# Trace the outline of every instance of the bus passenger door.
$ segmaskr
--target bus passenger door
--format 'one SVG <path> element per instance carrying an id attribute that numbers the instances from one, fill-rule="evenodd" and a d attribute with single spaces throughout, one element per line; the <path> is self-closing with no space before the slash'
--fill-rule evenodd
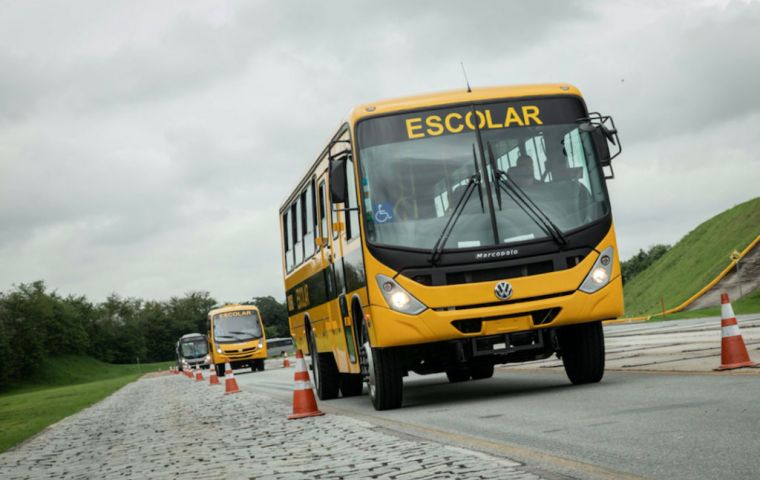
<path id="1" fill-rule="evenodd" d="M 335 150 L 334 154 L 345 163 L 346 190 L 345 197 L 346 203 L 333 205 L 335 217 L 334 221 L 338 226 L 337 232 L 333 232 L 334 241 L 340 245 L 333 247 L 340 250 L 340 261 L 336 263 L 336 284 L 338 291 L 338 304 L 342 321 L 343 336 L 346 347 L 349 365 L 349 373 L 359 373 L 358 354 L 355 331 L 351 310 L 352 300 L 357 294 L 363 306 L 367 303 L 366 283 L 363 254 L 361 240 L 359 208 L 354 164 L 349 149 L 349 154 L 345 156 L 346 146 L 349 140 L 347 131 L 334 146 Z"/>
<path id="2" fill-rule="evenodd" d="M 333 222 L 339 222 L 339 212 L 332 212 L 329 196 L 328 177 L 329 173 L 326 171 L 317 178 L 317 200 L 319 211 L 318 232 L 320 240 L 318 241 L 323 268 L 324 281 L 327 301 L 326 306 L 328 310 L 327 329 L 330 333 L 334 356 L 340 371 L 345 372 L 349 369 L 347 352 L 342 343 L 342 316 L 337 302 L 333 301 L 343 290 L 339 290 L 337 278 L 342 277 L 342 260 L 336 261 L 336 249 L 338 249 L 338 229 L 334 228 Z"/>

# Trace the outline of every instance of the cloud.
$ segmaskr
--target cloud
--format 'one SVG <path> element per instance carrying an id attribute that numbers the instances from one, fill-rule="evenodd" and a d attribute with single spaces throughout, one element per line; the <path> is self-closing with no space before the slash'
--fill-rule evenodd
<path id="1" fill-rule="evenodd" d="M 616 116 L 625 150 L 615 165 L 618 176 L 610 186 L 623 257 L 654 242 L 673 241 L 710 215 L 752 196 L 751 184 L 760 108 L 751 83 L 757 77 L 758 3 L 711 4 L 642 2 L 591 3 L 543 2 L 345 2 L 326 4 L 279 2 L 132 2 L 115 5 L 92 0 L 74 11 L 66 2 L 10 3 L 0 18 L 0 187 L 0 289 L 42 277 L 63 292 L 85 293 L 99 300 L 114 291 L 126 296 L 161 298 L 193 290 L 208 290 L 219 299 L 234 300 L 264 294 L 283 297 L 277 213 L 280 202 L 314 159 L 351 105 L 379 99 L 464 86 L 459 63 L 464 61 L 473 86 L 568 81 L 582 87 L 590 107 Z M 725 170 L 738 175 L 739 188 L 715 181 Z"/>

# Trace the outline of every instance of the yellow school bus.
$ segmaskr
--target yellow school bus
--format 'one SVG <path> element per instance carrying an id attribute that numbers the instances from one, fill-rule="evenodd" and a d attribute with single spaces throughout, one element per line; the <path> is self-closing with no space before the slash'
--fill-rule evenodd
<path id="1" fill-rule="evenodd" d="M 298 347 L 311 354 L 315 386 L 320 399 L 362 394 L 364 382 L 376 410 L 401 407 L 404 377 L 411 372 L 422 374 L 445 372 L 451 382 L 492 377 L 496 364 L 544 359 L 554 354 L 560 356 L 572 384 L 599 382 L 604 374 L 604 342 L 601 320 L 616 318 L 624 311 L 618 252 L 606 181 L 613 176 L 611 160 L 622 151 L 612 118 L 589 112 L 578 88 L 563 84 L 471 89 L 368 103 L 352 109 L 280 207 L 284 280 L 291 333 Z"/>
<path id="2" fill-rule="evenodd" d="M 207 328 L 207 335 L 210 353 L 217 370 L 217 375 L 223 376 L 225 362 L 230 362 L 232 369 L 245 368 L 251 368 L 252 372 L 264 370 L 267 353 L 265 331 L 259 310 L 255 306 L 234 304 L 213 309 L 208 313 Z"/>

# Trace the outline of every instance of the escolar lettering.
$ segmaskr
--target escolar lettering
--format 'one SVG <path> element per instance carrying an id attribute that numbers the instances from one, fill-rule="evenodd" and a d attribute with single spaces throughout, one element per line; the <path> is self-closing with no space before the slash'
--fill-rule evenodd
<path id="1" fill-rule="evenodd" d="M 422 117 L 415 117 L 406 119 L 406 129 L 408 139 L 418 139 L 430 136 L 437 136 L 447 133 L 455 134 L 462 132 L 465 128 L 469 130 L 482 129 L 491 129 L 508 128 L 514 126 L 542 125 L 543 123 L 539 116 L 540 112 L 538 106 L 508 107 L 505 112 L 495 112 L 490 109 L 470 111 L 463 115 L 457 112 L 451 112 L 443 116 L 435 114 Z"/>
<path id="2" fill-rule="evenodd" d="M 254 313 L 250 310 L 245 310 L 247 311 L 234 311 L 221 313 L 216 316 L 216 318 L 223 318 L 241 316 L 248 316 L 253 314 Z"/>

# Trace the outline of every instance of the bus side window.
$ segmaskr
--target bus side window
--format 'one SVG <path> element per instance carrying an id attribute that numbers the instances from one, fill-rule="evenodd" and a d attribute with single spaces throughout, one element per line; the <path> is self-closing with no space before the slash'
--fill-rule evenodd
<path id="1" fill-rule="evenodd" d="M 293 253 L 292 236 L 290 232 L 292 226 L 290 222 L 291 217 L 290 214 L 290 209 L 287 209 L 283 215 L 283 224 L 282 222 L 283 233 L 284 253 L 285 257 L 286 271 L 290 272 L 293 268 Z"/>
<path id="2" fill-rule="evenodd" d="M 326 239 L 328 236 L 328 215 L 326 209 L 325 182 L 321 181 L 319 185 L 319 223 L 320 229 L 319 233 L 322 239 Z"/>
<path id="3" fill-rule="evenodd" d="M 307 188 L 301 195 L 303 231 L 304 259 L 311 257 L 314 252 L 314 216 L 313 211 L 314 207 L 312 183 L 309 183 Z"/>
<path id="4" fill-rule="evenodd" d="M 316 183 L 314 179 L 312 179 L 309 184 L 309 191 L 310 213 L 310 226 L 311 236 L 310 240 L 313 246 L 313 251 L 316 251 L 317 247 L 316 243 L 316 239 L 318 235 L 318 222 L 317 217 L 316 194 Z"/>
<path id="5" fill-rule="evenodd" d="M 291 233 L 293 240 L 293 264 L 294 268 L 300 264 L 302 257 L 302 246 L 300 241 L 300 211 L 298 197 L 290 209 L 291 223 Z"/>

